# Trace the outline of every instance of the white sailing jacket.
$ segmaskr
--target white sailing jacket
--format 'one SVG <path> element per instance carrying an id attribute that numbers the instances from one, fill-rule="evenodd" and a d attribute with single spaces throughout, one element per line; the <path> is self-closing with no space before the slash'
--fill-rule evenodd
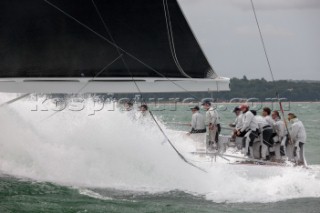
<path id="1" fill-rule="evenodd" d="M 264 117 L 267 123 L 273 128 L 274 128 L 274 123 L 275 123 L 273 119 L 268 115 L 269 116 Z"/>
<path id="2" fill-rule="evenodd" d="M 271 127 L 268 122 L 265 118 L 266 117 L 263 117 L 259 115 L 258 115 L 256 116 L 255 117 L 256 121 L 258 125 L 261 130 L 265 127 L 270 126 L 271 129 L 272 125 Z"/>
<path id="3" fill-rule="evenodd" d="M 192 116 L 192 118 L 191 125 L 194 130 L 201 130 L 205 129 L 205 124 L 204 117 L 201 113 L 197 112 L 195 112 Z"/>
<path id="4" fill-rule="evenodd" d="M 234 123 L 236 131 L 237 130 L 241 130 L 241 129 L 243 126 L 243 114 L 242 113 L 238 115 Z"/>
<path id="5" fill-rule="evenodd" d="M 282 119 L 277 118 L 275 121 L 274 125 L 274 129 L 277 135 L 280 139 L 284 138 L 287 134 L 287 132 L 284 121 L 280 120 Z"/>
<path id="6" fill-rule="evenodd" d="M 243 118 L 243 125 L 240 131 L 243 132 L 251 130 L 255 131 L 260 128 L 259 127 L 256 119 L 256 118 L 253 113 L 249 110 L 244 114 L 243 115 L 242 120 Z"/>
<path id="7" fill-rule="evenodd" d="M 299 119 L 295 118 L 296 119 L 292 119 L 291 122 L 292 123 L 290 135 L 293 142 L 297 143 L 299 142 L 306 143 L 306 139 L 307 139 L 305 128 L 303 124 Z"/>
<path id="8" fill-rule="evenodd" d="M 207 127 L 210 123 L 214 125 L 220 124 L 220 120 L 218 112 L 211 107 L 208 111 L 207 109 L 206 116 L 205 124 Z"/>

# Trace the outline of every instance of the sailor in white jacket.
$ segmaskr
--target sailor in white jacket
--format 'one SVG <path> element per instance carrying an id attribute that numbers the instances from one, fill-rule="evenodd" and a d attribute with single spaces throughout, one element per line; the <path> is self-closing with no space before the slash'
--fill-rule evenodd
<path id="1" fill-rule="evenodd" d="M 191 108 L 193 115 L 192 113 L 191 129 L 190 134 L 201 133 L 205 133 L 206 131 L 204 117 L 199 111 L 200 110 L 198 106 L 194 106 L 196 107 Z"/>
<path id="2" fill-rule="evenodd" d="M 236 117 L 235 121 L 232 123 L 228 125 L 231 127 L 236 129 L 234 130 L 238 130 L 237 131 L 241 129 L 243 125 L 243 121 L 242 116 L 243 116 L 242 112 L 239 107 L 235 107 L 233 111 L 234 114 L 235 112 Z"/>
<path id="3" fill-rule="evenodd" d="M 270 126 L 268 127 L 264 127 L 263 132 L 264 133 L 263 136 L 264 144 L 262 144 L 262 147 L 265 148 L 264 146 L 266 145 L 269 152 L 269 156 L 270 158 L 275 155 L 274 141 L 273 139 L 276 135 L 275 129 L 274 128 L 275 122 L 271 117 L 271 109 L 268 107 L 264 107 L 262 113 L 262 115 L 267 123 L 267 126 Z M 263 153 L 262 156 L 264 156 Z"/>
<path id="4" fill-rule="evenodd" d="M 294 152 L 295 160 L 298 165 L 305 165 L 306 167 L 306 163 L 304 155 L 304 145 L 306 142 L 307 137 L 304 125 L 303 124 L 297 117 L 295 114 L 291 113 L 288 114 L 288 119 L 292 125 L 291 126 L 290 136 L 291 142 L 295 144 L 295 148 Z"/>
<path id="5" fill-rule="evenodd" d="M 271 153 L 270 155 L 271 150 L 270 149 L 273 145 L 273 141 L 271 144 L 270 142 L 273 136 L 273 129 L 269 124 L 265 118 L 259 115 L 255 117 L 258 124 L 260 130 L 261 136 L 260 134 L 261 150 L 261 159 L 264 160 L 269 160 Z"/>
<path id="6" fill-rule="evenodd" d="M 228 125 L 232 128 L 233 128 L 232 137 L 234 140 L 237 137 L 237 132 L 242 129 L 243 123 L 243 117 L 242 119 L 243 115 L 242 112 L 239 107 L 235 107 L 233 111 L 234 114 L 235 112 L 236 117 L 235 121 L 232 123 Z M 240 138 L 244 137 L 244 135 L 239 135 L 241 136 L 238 136 Z"/>
<path id="7" fill-rule="evenodd" d="M 131 120 L 136 120 L 136 111 L 133 106 L 133 104 L 130 100 L 128 103 L 127 101 L 124 105 L 125 110 L 128 116 Z"/>
<path id="8" fill-rule="evenodd" d="M 252 148 L 254 140 L 258 137 L 259 133 L 259 129 L 258 124 L 256 120 L 255 115 L 249 110 L 249 106 L 245 104 L 244 104 L 240 106 L 240 108 L 243 114 L 242 117 L 243 121 L 242 123 L 242 127 L 237 133 L 238 137 L 239 136 L 245 133 L 245 138 L 244 136 L 243 142 L 244 154 L 248 155 L 250 149 L 250 156 L 253 157 L 253 150 Z"/>
<path id="9" fill-rule="evenodd" d="M 274 126 L 275 121 L 274 121 L 270 115 L 271 115 L 271 109 L 269 107 L 265 107 L 264 109 L 263 107 L 262 115 L 265 119 L 269 125 L 270 126 L 273 128 Z"/>
<path id="10" fill-rule="evenodd" d="M 273 111 L 272 114 L 272 118 L 274 121 L 274 128 L 276 135 L 273 139 L 274 141 L 275 154 L 276 160 L 280 160 L 281 158 L 285 158 L 286 154 L 287 135 L 288 134 L 286 129 L 284 121 L 282 121 L 280 115 L 278 111 Z"/>
<path id="11" fill-rule="evenodd" d="M 205 124 L 207 128 L 207 145 L 209 149 L 211 148 L 218 149 L 219 147 L 218 141 L 217 138 L 217 134 L 219 134 L 219 130 L 218 125 L 220 125 L 220 121 L 219 116 L 217 111 L 213 109 L 213 108 L 210 101 L 204 101 L 202 104 L 204 109 L 206 110 L 205 123 Z"/>

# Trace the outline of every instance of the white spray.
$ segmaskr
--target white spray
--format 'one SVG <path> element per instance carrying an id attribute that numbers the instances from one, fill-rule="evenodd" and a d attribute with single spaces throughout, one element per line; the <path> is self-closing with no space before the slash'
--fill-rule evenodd
<path id="1" fill-rule="evenodd" d="M 43 181 L 48 181 L 72 186 L 92 188 L 96 187 L 143 191 L 151 193 L 178 190 L 201 195 L 216 202 L 270 202 L 287 199 L 305 197 L 320 197 L 320 185 L 319 172 L 301 170 L 289 168 L 276 168 L 242 167 L 223 164 L 217 164 L 207 169 L 210 173 L 204 173 L 183 162 L 172 149 L 168 143 L 163 143 L 164 137 L 156 126 L 151 123 L 143 124 L 132 121 L 124 112 L 103 110 L 90 117 L 86 110 L 80 111 L 62 111 L 47 119 L 52 112 L 37 112 L 31 111 L 33 103 L 26 101 L 16 103 L 7 107 L 0 108 L 0 171 L 6 174 Z M 169 136 L 178 147 L 186 143 L 183 138 L 170 132 Z"/>

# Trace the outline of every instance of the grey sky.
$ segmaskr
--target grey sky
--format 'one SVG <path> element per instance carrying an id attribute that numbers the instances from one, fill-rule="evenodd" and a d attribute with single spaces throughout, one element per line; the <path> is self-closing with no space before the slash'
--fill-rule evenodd
<path id="1" fill-rule="evenodd" d="M 257 28 L 251 7 L 250 0 L 178 0 L 191 26 L 208 58 L 215 71 L 221 76 L 232 77 L 241 77 L 245 75 L 249 78 L 265 78 L 271 81 L 271 78 L 264 55 Z M 280 79 L 311 80 L 320 80 L 320 0 L 254 0 L 260 24 L 264 37 L 274 74 L 276 80 Z"/>

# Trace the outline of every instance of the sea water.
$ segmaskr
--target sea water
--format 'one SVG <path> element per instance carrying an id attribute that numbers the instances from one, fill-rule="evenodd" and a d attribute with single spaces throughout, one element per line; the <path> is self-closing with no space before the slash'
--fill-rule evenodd
<path id="1" fill-rule="evenodd" d="M 311 169 L 284 167 L 242 166 L 216 163 L 202 165 L 207 174 L 183 162 L 151 119 L 143 122 L 135 121 L 126 113 L 116 108 L 111 107 L 92 114 L 92 111 L 86 109 L 79 111 L 66 110 L 60 111 L 34 109 L 34 101 L 24 100 L 0 108 L 0 212 L 320 212 L 320 181 L 319 128 L 320 122 L 319 105 L 315 103 L 292 104 L 290 111 L 295 112 L 304 123 L 308 132 L 308 143 L 306 147 L 306 153 Z M 155 115 L 172 143 L 191 161 L 193 157 L 188 154 L 193 148 L 186 138 L 170 129 L 184 129 L 179 126 L 166 124 L 171 121 L 186 123 L 190 118 L 190 112 L 183 107 L 175 111 L 155 111 Z M 223 125 L 231 123 L 235 117 L 229 110 L 220 110 Z M 2 95 L 2 102 L 12 98 Z M 90 99 L 85 101 L 90 105 Z"/>

